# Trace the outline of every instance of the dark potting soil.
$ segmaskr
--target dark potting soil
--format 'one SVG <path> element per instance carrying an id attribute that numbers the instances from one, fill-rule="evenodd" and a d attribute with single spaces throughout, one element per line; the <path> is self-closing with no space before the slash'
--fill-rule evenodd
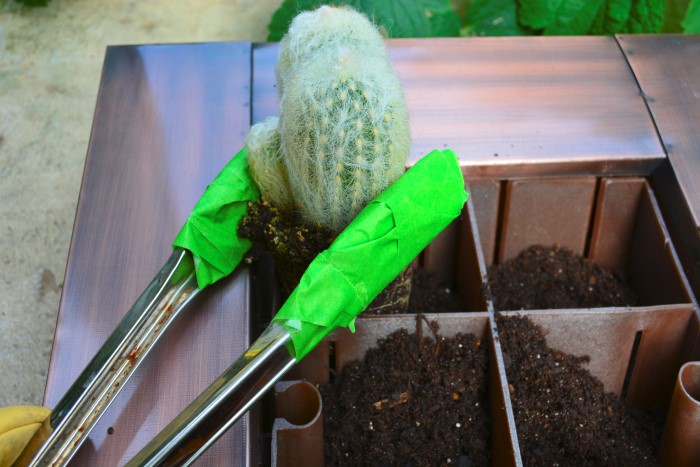
<path id="1" fill-rule="evenodd" d="M 603 384 L 582 367 L 590 359 L 565 354 L 548 347 L 542 329 L 526 317 L 496 315 L 497 322 L 523 463 L 527 465 L 628 466 L 657 465 L 657 454 L 664 421 L 660 414 L 645 412 L 612 393 L 605 393 Z"/>
<path id="2" fill-rule="evenodd" d="M 315 256 L 321 251 L 328 248 L 335 238 L 333 233 L 319 225 L 308 225 L 292 214 L 284 213 L 264 200 L 249 204 L 248 214 L 239 224 L 238 235 L 251 240 L 271 252 L 275 260 L 277 273 L 283 297 L 288 296 L 298 283 L 300 278 Z M 413 271 L 407 267 L 370 305 L 365 313 L 370 314 L 423 313 L 465 310 L 462 299 L 442 282 L 437 276 L 426 270 L 420 269 Z M 254 256 L 258 254 L 254 248 L 249 255 Z"/>
<path id="3" fill-rule="evenodd" d="M 487 299 L 492 299 L 496 311 L 531 309 L 549 309 L 582 308 L 617 306 L 634 306 L 637 300 L 634 292 L 610 272 L 589 260 L 559 246 L 549 247 L 535 245 L 524 250 L 515 258 L 500 264 L 490 266 L 488 274 L 488 286 L 483 290 Z"/>
<path id="4" fill-rule="evenodd" d="M 488 465 L 490 461 L 490 424 L 487 403 L 487 346 L 471 335 L 456 335 L 453 339 L 439 336 L 436 322 L 430 324 L 430 330 L 422 330 L 422 316 L 418 316 L 417 332 L 412 334 L 405 330 L 401 330 L 377 342 L 377 347 L 369 350 L 363 360 L 348 363 L 333 383 L 320 387 L 324 403 L 325 455 L 327 465 L 400 465 L 429 466 L 450 464 L 467 466 Z"/>
<path id="5" fill-rule="evenodd" d="M 408 313 L 439 313 L 444 312 L 467 311 L 462 299 L 459 294 L 449 287 L 435 274 L 425 269 L 420 268 L 413 271 L 413 281 L 408 309 Z"/>

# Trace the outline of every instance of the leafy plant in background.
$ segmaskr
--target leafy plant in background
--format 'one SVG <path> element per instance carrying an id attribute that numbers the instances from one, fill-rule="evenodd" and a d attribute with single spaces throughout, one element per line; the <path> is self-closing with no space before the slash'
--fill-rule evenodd
<path id="1" fill-rule="evenodd" d="M 17 3 L 30 7 L 47 7 L 50 0 L 13 0 Z"/>
<path id="2" fill-rule="evenodd" d="M 623 33 L 648 33 L 673 32 L 700 33 L 700 0 L 586 0 L 452 0 L 347 0 L 285 0 L 270 21 L 268 41 L 278 41 L 284 35 L 293 17 L 300 11 L 312 9 L 324 4 L 347 5 L 367 14 L 390 37 L 508 36 L 517 35 L 609 35 Z M 466 11 L 462 19 L 453 8 Z"/>
<path id="3" fill-rule="evenodd" d="M 268 41 L 279 41 L 285 34 L 293 18 L 301 11 L 314 9 L 322 5 L 349 6 L 367 15 L 390 37 L 398 38 L 403 37 L 441 37 L 458 36 L 461 28 L 460 18 L 452 8 L 449 0 L 285 0 L 274 14 L 269 25 Z"/>

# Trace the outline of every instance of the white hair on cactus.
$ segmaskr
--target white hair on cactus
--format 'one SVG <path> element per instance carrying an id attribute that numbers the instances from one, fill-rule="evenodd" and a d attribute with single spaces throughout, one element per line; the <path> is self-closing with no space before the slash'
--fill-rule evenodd
<path id="1" fill-rule="evenodd" d="M 403 173 L 410 148 L 410 135 L 407 109 L 399 81 L 385 57 L 367 54 L 363 47 L 354 47 L 359 41 L 346 41 L 339 45 L 319 48 L 292 73 L 281 98 L 280 127 L 281 146 L 293 197 L 307 220 L 321 224 L 337 231 L 342 230 L 359 212 L 370 201 Z M 357 15 L 352 15 L 349 20 L 356 21 Z M 346 29 L 354 30 L 351 25 L 345 25 Z M 363 23 L 367 20 L 359 14 Z"/>
<path id="2" fill-rule="evenodd" d="M 280 149 L 280 137 L 278 129 L 279 119 L 275 117 L 269 117 L 263 121 L 252 126 L 246 138 L 246 145 L 248 149 L 248 161 L 252 177 L 260 189 L 263 197 L 279 208 L 288 209 L 292 207 L 292 200 L 288 182 L 288 178 Z"/>
<path id="3" fill-rule="evenodd" d="M 295 17 L 280 44 L 276 71 L 277 75 L 278 92 L 282 95 L 289 78 L 296 68 L 303 67 L 305 62 L 315 56 L 320 50 L 335 49 L 342 47 L 348 47 L 358 50 L 362 50 L 365 56 L 387 57 L 383 38 L 377 29 L 366 16 L 350 8 L 323 6 L 315 10 L 301 13 Z"/>

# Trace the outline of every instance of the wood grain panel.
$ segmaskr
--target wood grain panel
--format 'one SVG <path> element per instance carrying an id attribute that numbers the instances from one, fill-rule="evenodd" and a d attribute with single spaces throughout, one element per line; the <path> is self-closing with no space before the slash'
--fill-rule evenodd
<path id="1" fill-rule="evenodd" d="M 700 132 L 697 127 L 700 120 L 700 36 L 630 36 L 624 35 L 617 38 L 639 83 L 657 126 L 680 186 L 690 208 L 696 227 L 700 229 Z"/>
<path id="2" fill-rule="evenodd" d="M 433 149 L 453 148 L 459 156 L 466 176 L 471 179 L 553 174 L 648 174 L 665 156 L 633 76 L 614 39 L 602 37 L 528 37 L 524 38 L 401 39 L 388 41 L 391 61 L 403 84 L 409 108 L 413 141 L 409 166 Z M 279 112 L 274 70 L 277 53 L 277 44 L 265 44 L 254 47 L 253 122 Z"/>
<path id="3" fill-rule="evenodd" d="M 596 179 L 592 177 L 567 178 L 544 180 L 517 180 L 508 182 L 506 186 L 504 210 L 502 214 L 502 226 L 498 257 L 500 263 L 516 256 L 522 250 L 532 245 L 541 245 L 546 246 L 557 245 L 565 247 L 578 254 L 583 256 L 586 243 L 596 187 Z"/>
<path id="4" fill-rule="evenodd" d="M 250 44 L 212 44 L 109 47 L 107 50 L 75 222 L 44 402 L 53 407 L 169 256 L 173 239 L 203 190 L 241 146 L 250 123 Z M 122 465 L 135 454 L 248 347 L 248 274 L 245 270 L 203 292 L 165 335 L 99 422 L 76 458 L 79 465 Z M 200 461 L 200 465 L 240 465 L 247 460 L 248 419 L 232 428 Z M 107 435 L 108 426 L 114 428 L 113 434 Z"/>

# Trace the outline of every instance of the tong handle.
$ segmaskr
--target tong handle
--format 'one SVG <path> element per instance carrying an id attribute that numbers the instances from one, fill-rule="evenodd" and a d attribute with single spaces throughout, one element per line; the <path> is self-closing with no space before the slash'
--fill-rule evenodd
<path id="1" fill-rule="evenodd" d="M 56 406 L 40 431 L 43 435 L 35 436 L 25 452 L 25 457 L 33 456 L 19 465 L 44 466 L 64 466 L 75 454 L 99 419 L 158 340 L 180 312 L 198 293 L 193 260 L 189 252 L 176 248 L 163 267 L 126 314 L 120 323 Z"/>
<path id="2" fill-rule="evenodd" d="M 291 368 L 296 362 L 289 352 L 286 346 L 290 339 L 289 333 L 279 325 L 272 323 L 244 354 L 240 357 L 227 369 L 195 400 L 129 462 L 126 466 L 133 466 L 190 465 L 249 410 L 251 406 L 269 390 L 279 378 Z"/>

